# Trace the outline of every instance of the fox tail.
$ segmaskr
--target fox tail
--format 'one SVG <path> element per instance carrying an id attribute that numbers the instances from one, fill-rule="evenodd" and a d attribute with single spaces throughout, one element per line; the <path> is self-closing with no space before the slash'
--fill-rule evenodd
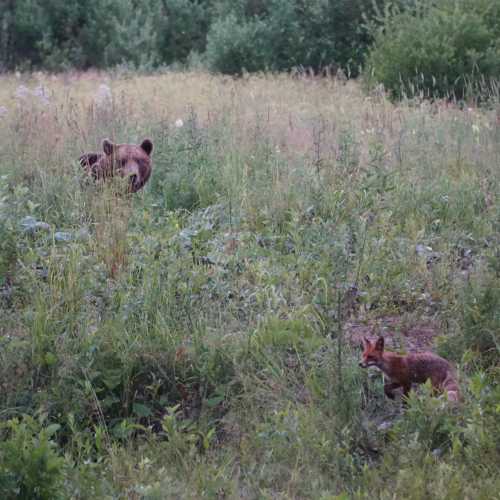
<path id="1" fill-rule="evenodd" d="M 446 392 L 449 401 L 458 402 L 460 399 L 460 391 L 458 383 L 456 377 L 454 373 L 448 372 L 448 373 L 443 383 L 443 388 Z"/>

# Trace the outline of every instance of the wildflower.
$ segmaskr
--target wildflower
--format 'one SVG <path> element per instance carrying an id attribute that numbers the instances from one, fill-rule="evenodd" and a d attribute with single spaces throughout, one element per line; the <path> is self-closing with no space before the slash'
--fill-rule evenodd
<path id="1" fill-rule="evenodd" d="M 44 105 L 48 105 L 50 103 L 49 96 L 47 89 L 42 85 L 38 85 L 32 92 L 32 95 L 39 98 L 40 102 Z"/>
<path id="2" fill-rule="evenodd" d="M 184 125 L 184 123 L 182 119 L 177 119 L 175 122 L 175 127 L 178 128 L 182 128 Z"/>
<path id="3" fill-rule="evenodd" d="M 95 101 L 98 107 L 102 107 L 112 102 L 112 92 L 110 87 L 106 84 L 101 84 L 98 88 L 95 98 Z"/>
<path id="4" fill-rule="evenodd" d="M 4 116 L 8 114 L 8 109 L 4 106 L 0 106 L 0 117 Z"/>
<path id="5" fill-rule="evenodd" d="M 15 95 L 16 98 L 22 100 L 26 100 L 31 94 L 31 92 L 29 88 L 24 85 L 20 84 L 16 90 Z"/>

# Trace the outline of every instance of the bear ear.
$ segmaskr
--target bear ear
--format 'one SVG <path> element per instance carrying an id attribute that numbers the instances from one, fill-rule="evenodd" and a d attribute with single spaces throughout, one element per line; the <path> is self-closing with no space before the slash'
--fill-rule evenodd
<path id="1" fill-rule="evenodd" d="M 109 139 L 104 139 L 103 142 L 103 150 L 105 154 L 109 156 L 113 154 L 115 146 Z"/>
<path id="2" fill-rule="evenodd" d="M 141 144 L 141 146 L 140 146 L 145 152 L 150 157 L 153 149 L 153 144 L 151 140 L 147 139 L 145 139 Z"/>

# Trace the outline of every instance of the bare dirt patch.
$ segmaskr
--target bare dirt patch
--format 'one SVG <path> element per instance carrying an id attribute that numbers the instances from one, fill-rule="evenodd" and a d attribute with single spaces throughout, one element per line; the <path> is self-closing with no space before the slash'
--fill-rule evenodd
<path id="1" fill-rule="evenodd" d="M 417 319 L 404 316 L 385 316 L 379 318 L 360 321 L 358 320 L 353 320 L 347 323 L 345 331 L 347 337 L 352 345 L 357 347 L 362 344 L 362 338 L 367 337 L 373 339 L 381 335 L 385 338 L 386 344 L 391 350 L 413 352 L 433 350 L 434 340 L 440 333 L 440 326 L 438 321 L 429 317 L 421 317 Z"/>

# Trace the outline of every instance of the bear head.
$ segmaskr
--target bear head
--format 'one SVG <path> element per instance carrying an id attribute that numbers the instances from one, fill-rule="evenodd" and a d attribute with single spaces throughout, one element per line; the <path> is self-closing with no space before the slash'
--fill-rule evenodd
<path id="1" fill-rule="evenodd" d="M 153 144 L 150 139 L 145 139 L 140 145 L 128 144 L 114 144 L 108 139 L 103 139 L 103 153 L 86 153 L 79 158 L 80 165 L 95 179 L 103 179 L 114 176 L 116 174 L 128 178 L 128 191 L 134 193 L 142 189 L 149 178 L 152 170 L 152 164 L 151 157 L 153 148 Z"/>

